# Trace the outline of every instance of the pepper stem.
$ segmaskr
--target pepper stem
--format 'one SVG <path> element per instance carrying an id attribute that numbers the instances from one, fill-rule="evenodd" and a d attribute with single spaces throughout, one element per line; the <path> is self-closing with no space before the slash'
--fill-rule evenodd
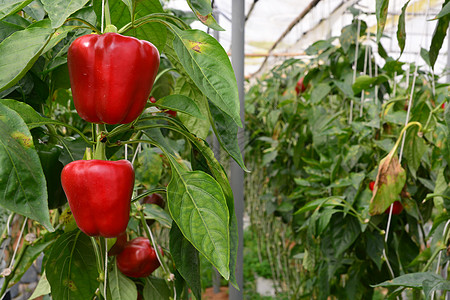
<path id="1" fill-rule="evenodd" d="M 107 160 L 106 157 L 106 143 L 107 139 L 106 135 L 102 132 L 98 135 L 97 140 L 97 144 L 95 148 L 95 151 L 93 159 L 103 160 Z"/>
<path id="2" fill-rule="evenodd" d="M 108 32 L 112 32 L 117 33 L 117 28 L 113 25 L 111 23 L 111 18 L 110 13 L 109 4 L 108 0 L 104 0 L 104 8 L 103 6 L 104 11 L 103 11 L 105 18 L 105 29 L 103 33 Z"/>

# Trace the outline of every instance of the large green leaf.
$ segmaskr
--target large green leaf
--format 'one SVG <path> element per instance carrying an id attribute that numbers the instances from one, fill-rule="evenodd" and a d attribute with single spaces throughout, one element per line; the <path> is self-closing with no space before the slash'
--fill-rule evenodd
<path id="1" fill-rule="evenodd" d="M 10 99 L 0 99 L 0 103 L 4 105 L 17 112 L 26 124 L 45 122 L 47 119 L 38 114 L 32 107 L 25 103 Z M 37 125 L 33 125 L 29 126 L 29 130 L 30 129 L 41 126 L 36 124 Z"/>
<path id="2" fill-rule="evenodd" d="M 63 0 L 40 0 L 44 6 L 45 11 L 47 12 L 52 24 L 52 28 L 57 28 L 63 25 L 67 18 L 75 12 L 82 8 L 90 0 L 73 0 L 69 1 Z"/>
<path id="3" fill-rule="evenodd" d="M 208 108 L 207 99 L 195 85 L 195 84 L 185 78 L 182 77 L 177 80 L 175 89 L 175 93 L 183 95 L 188 97 L 193 100 L 196 104 L 202 116 L 209 116 Z M 177 115 L 183 124 L 190 132 L 194 134 L 198 137 L 204 139 L 209 135 L 211 126 L 209 118 L 205 118 L 201 119 L 182 113 Z M 166 49 L 170 49 L 167 46 Z M 176 55 L 175 53 L 172 54 Z"/>
<path id="4" fill-rule="evenodd" d="M 427 151 L 427 146 L 424 140 L 418 134 L 418 128 L 414 127 L 409 130 L 406 135 L 403 155 L 406 159 L 408 168 L 410 170 L 414 177 L 416 177 L 416 173 L 420 166 L 422 159 L 423 154 Z"/>
<path id="5" fill-rule="evenodd" d="M 166 109 L 170 109 L 175 111 L 184 113 L 199 119 L 205 119 L 195 101 L 188 97 L 183 95 L 179 95 L 173 94 L 160 99 L 155 103 L 161 108 Z"/>
<path id="6" fill-rule="evenodd" d="M 434 68 L 435 63 L 439 54 L 440 49 L 441 49 L 447 33 L 447 30 L 449 26 L 450 19 L 450 15 L 447 14 L 447 15 L 440 18 L 439 19 L 434 32 L 433 35 L 432 40 L 430 44 L 430 48 L 428 52 L 429 54 L 430 66 Z M 444 4 L 450 4 L 450 1 L 447 0 L 443 5 L 443 11 L 445 7 Z"/>
<path id="7" fill-rule="evenodd" d="M 397 38 L 400 49 L 400 56 L 401 56 L 403 52 L 405 47 L 406 35 L 406 28 L 405 23 L 406 9 L 409 4 L 410 0 L 409 0 L 403 5 L 401 13 L 399 17 L 397 33 Z"/>
<path id="8" fill-rule="evenodd" d="M 169 25 L 174 33 L 173 47 L 184 69 L 200 90 L 205 94 L 207 98 L 226 114 L 230 116 L 239 127 L 242 127 L 239 111 L 239 98 L 235 75 L 227 54 L 220 44 L 212 37 L 203 31 L 197 30 L 181 30 L 173 25 Z"/>
<path id="9" fill-rule="evenodd" d="M 441 276 L 437 274 L 429 272 L 419 272 L 417 273 L 413 273 L 402 275 L 391 280 L 386 281 L 372 286 L 375 287 L 385 287 L 400 286 L 414 288 L 422 288 L 423 282 L 427 280 L 432 282 L 437 281 L 443 280 Z"/>
<path id="10" fill-rule="evenodd" d="M 137 290 L 136 286 L 132 280 L 122 274 L 118 269 L 116 264 L 114 264 L 112 269 L 108 273 L 108 278 L 109 288 L 111 292 L 112 298 L 115 300 L 120 300 L 137 299 L 138 293 L 137 295 Z"/>
<path id="11" fill-rule="evenodd" d="M 223 168 L 216 159 L 212 150 L 208 147 L 204 141 L 196 139 L 194 145 L 200 154 L 203 156 L 204 160 L 195 155 L 196 151 L 193 151 L 194 153 L 196 163 L 192 163 L 193 167 L 198 166 L 200 170 L 206 172 L 214 177 L 221 187 L 227 202 L 230 220 L 230 277 L 229 282 L 237 289 L 239 289 L 236 279 L 235 272 L 237 260 L 238 240 L 238 233 L 237 220 L 234 207 L 234 198 L 228 178 Z"/>
<path id="12" fill-rule="evenodd" d="M 33 24 L 26 29 L 14 33 L 0 43 L 0 92 L 12 86 L 20 80 L 32 66 L 43 50 L 50 39 L 54 30 L 48 27 L 48 22 L 44 20 Z"/>
<path id="13" fill-rule="evenodd" d="M 128 24 L 132 21 L 131 15 L 133 14 L 135 20 L 153 13 L 160 13 L 164 12 L 159 0 L 136 0 L 133 7 L 129 1 L 115 0 L 109 0 L 109 5 L 112 24 L 119 28 L 120 28 Z M 123 33 L 126 35 L 149 41 L 155 45 L 161 53 L 166 42 L 167 34 L 167 30 L 164 25 L 152 22 L 143 25 L 137 28 L 133 28 Z M 94 5 L 95 11 L 99 20 L 101 19 L 101 9 L 102 5 L 100 0 L 95 0 Z M 135 11 L 131 12 L 132 8 Z"/>
<path id="14" fill-rule="evenodd" d="M 209 106 L 212 118 L 212 121 L 211 121 L 214 132 L 219 142 L 225 150 L 239 165 L 243 170 L 248 171 L 244 164 L 243 158 L 239 148 L 238 139 L 238 128 L 236 124 L 229 115 L 225 114 L 222 110 L 218 109 L 214 104 L 210 102 Z"/>
<path id="15" fill-rule="evenodd" d="M 178 271 L 183 277 L 188 284 L 192 291 L 194 295 L 197 299 L 201 299 L 201 290 L 200 269 L 200 265 L 199 254 L 197 250 L 183 235 L 177 225 L 174 223 L 170 232 L 170 251 L 176 267 Z"/>
<path id="16" fill-rule="evenodd" d="M 148 218 L 153 219 L 157 221 L 163 226 L 167 228 L 170 228 L 172 224 L 172 220 L 171 218 L 166 211 L 157 205 L 155 204 L 143 204 L 144 208 L 144 212 L 147 219 Z"/>
<path id="17" fill-rule="evenodd" d="M 331 86 L 328 84 L 324 83 L 320 83 L 313 89 L 311 95 L 311 99 L 310 97 L 311 102 L 316 104 L 318 103 L 324 98 L 328 95 L 331 90 Z"/>
<path id="18" fill-rule="evenodd" d="M 145 278 L 143 294 L 144 300 L 151 300 L 155 299 L 162 300 L 167 300 L 171 299 L 171 293 L 166 283 L 166 281 L 160 278 L 151 277 L 147 277 Z"/>
<path id="19" fill-rule="evenodd" d="M 99 274 L 97 270 L 95 253 L 90 238 L 79 230 L 75 230 L 64 234 L 56 240 L 48 256 L 45 268 L 48 280 L 51 286 L 52 296 L 55 299 L 92 299 L 98 286 L 97 278 Z"/>
<path id="20" fill-rule="evenodd" d="M 207 258 L 216 268 L 223 277 L 228 280 L 230 276 L 229 263 L 230 254 L 229 225 L 229 214 L 226 200 L 220 185 L 209 175 L 200 171 L 191 171 L 186 173 L 176 160 L 169 155 L 169 157 L 172 167 L 172 178 L 167 188 L 167 197 L 169 210 L 173 219 L 189 242 Z"/>
<path id="21" fill-rule="evenodd" d="M 389 0 L 376 0 L 376 8 L 377 28 L 377 42 L 379 42 L 381 37 L 383 33 L 387 18 L 388 8 L 389 4 Z"/>
<path id="22" fill-rule="evenodd" d="M 34 147 L 32 137 L 27 127 L 24 122 L 16 112 L 0 103 L 0 205 L 10 210 L 28 217 L 37 221 L 44 225 L 47 229 L 52 230 L 48 209 L 46 184 L 39 158 Z"/>
<path id="23" fill-rule="evenodd" d="M 447 3 L 444 3 L 444 5 L 442 9 L 438 14 L 436 17 L 437 18 L 442 18 L 447 16 L 450 15 L 450 2 L 447 1 Z"/>
<path id="24" fill-rule="evenodd" d="M 133 29 L 126 33 L 139 39 L 147 40 L 153 43 L 158 49 L 161 52 L 165 45 L 167 37 L 167 30 L 164 25 L 157 23 L 152 22 L 143 25 L 136 29 Z M 143 17 L 152 13 L 160 13 L 164 12 L 164 11 L 159 0 L 137 0 L 135 7 L 135 18 L 137 19 Z"/>
<path id="25" fill-rule="evenodd" d="M 16 13 L 33 1 L 31 0 L 13 0 L 5 1 L 5 0 L 0 2 L 0 20 L 1 20 L 10 15 L 12 15 Z"/>

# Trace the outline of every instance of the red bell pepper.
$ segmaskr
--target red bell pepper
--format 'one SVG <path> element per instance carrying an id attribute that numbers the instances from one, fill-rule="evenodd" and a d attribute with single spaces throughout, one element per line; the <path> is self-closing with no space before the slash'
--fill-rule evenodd
<path id="1" fill-rule="evenodd" d="M 119 269 L 123 274 L 127 276 L 136 278 L 145 277 L 149 276 L 153 271 L 157 269 L 160 265 L 159 261 L 157 257 L 155 249 L 151 246 L 150 241 L 146 238 L 142 237 L 138 237 L 128 242 L 123 250 L 116 258 L 117 265 Z"/>
<path id="2" fill-rule="evenodd" d="M 154 45 L 147 41 L 125 36 L 115 33 L 106 33 L 101 35 L 93 34 L 81 36 L 74 41 L 69 48 L 67 57 L 71 86 L 75 107 L 79 115 L 85 120 L 92 123 L 121 124 L 130 123 L 140 115 L 144 109 L 158 71 L 160 59 L 158 50 Z"/>
<path id="3" fill-rule="evenodd" d="M 95 160 L 80 160 L 69 163 L 65 166 L 61 174 L 61 181 L 77 226 L 85 233 L 90 236 L 117 237 L 126 230 L 129 219 L 130 207 L 131 200 L 134 184 L 135 174 L 131 163 L 126 160 L 113 161 Z"/>

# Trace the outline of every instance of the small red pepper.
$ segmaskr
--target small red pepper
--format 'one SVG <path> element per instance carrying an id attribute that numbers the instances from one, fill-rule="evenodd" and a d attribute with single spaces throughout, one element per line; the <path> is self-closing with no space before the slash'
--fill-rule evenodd
<path id="1" fill-rule="evenodd" d="M 157 257 L 156 252 L 152 246 L 147 238 L 142 237 L 138 237 L 128 242 L 125 246 L 124 250 L 118 255 L 116 260 L 118 268 L 123 274 L 127 276 L 136 278 L 145 277 L 149 276 L 153 271 L 157 269 L 160 265 L 159 261 Z"/>
<path id="2" fill-rule="evenodd" d="M 72 91 L 75 107 L 79 115 L 85 120 L 92 123 L 123 124 L 132 122 L 141 114 L 144 109 L 158 71 L 160 59 L 158 50 L 154 45 L 147 41 L 125 36 L 115 33 L 106 33 L 101 35 L 93 34 L 81 36 L 74 41 L 69 48 L 67 58 Z"/>
<path id="3" fill-rule="evenodd" d="M 403 206 L 401 202 L 399 201 L 395 201 L 392 205 L 391 203 L 392 209 L 392 215 L 399 215 L 403 210 Z M 389 206 L 385 211 L 384 213 L 387 214 L 391 213 L 390 212 L 391 207 Z"/>
<path id="4" fill-rule="evenodd" d="M 65 166 L 61 174 L 61 181 L 77 226 L 85 233 L 90 236 L 117 237 L 126 230 L 129 219 L 130 207 L 131 200 L 134 184 L 134 171 L 131 163 L 126 160 L 113 161 L 95 160 L 80 160 L 69 163 Z"/>

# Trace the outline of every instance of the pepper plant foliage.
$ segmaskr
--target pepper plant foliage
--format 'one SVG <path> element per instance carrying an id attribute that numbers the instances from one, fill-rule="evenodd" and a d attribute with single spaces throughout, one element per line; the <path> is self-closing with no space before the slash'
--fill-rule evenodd
<path id="1" fill-rule="evenodd" d="M 449 83 L 438 83 L 438 76 L 420 67 L 413 90 L 414 64 L 408 65 L 395 58 L 388 56 L 373 34 L 368 35 L 366 23 L 355 18 L 351 24 L 343 28 L 340 36 L 316 42 L 305 51 L 312 58 L 307 61 L 295 59 L 286 60 L 249 86 L 246 101 L 246 129 L 249 135 L 245 153 L 247 166 L 253 171 L 248 177 L 261 176 L 257 186 L 247 186 L 247 190 L 259 190 L 254 197 L 264 212 L 264 222 L 280 218 L 293 232 L 275 247 L 286 247 L 287 257 L 278 258 L 284 263 L 283 269 L 275 262 L 272 267 L 273 277 L 284 281 L 278 283 L 279 289 L 294 299 L 310 298 L 319 299 L 371 299 L 382 287 L 388 289 L 380 292 L 391 297 L 400 297 L 404 288 L 413 288 L 414 299 L 419 299 L 421 289 L 429 299 L 435 290 L 449 290 L 449 282 L 434 271 L 445 267 L 449 259 L 447 248 L 449 240 L 450 174 L 449 169 L 450 155 L 448 137 L 450 126 Z M 401 201 L 404 209 L 400 215 L 393 215 L 389 225 L 386 210 L 394 201 Z M 261 249 L 262 253 L 278 240 L 258 231 L 254 237 L 263 243 Z M 303 77 L 304 88 L 295 91 L 296 82 Z M 303 266 L 292 273 L 288 268 L 299 262 Z M 378 52 L 383 62 L 367 54 Z M 376 181 L 373 193 L 369 188 L 370 181 Z M 258 228 L 262 220 L 255 220 L 251 223 Z M 284 290 L 284 286 L 295 286 L 299 289 Z M 410 113 L 409 123 L 405 126 L 408 109 Z M 404 148 L 400 152 L 404 137 Z"/>
<path id="2" fill-rule="evenodd" d="M 241 126 L 236 80 L 227 54 L 217 41 L 203 31 L 194 30 L 174 12 L 165 11 L 159 0 L 135 1 L 95 1 L 30 0 L 24 1 L 5 1 L 0 6 L 0 201 L 2 221 L 10 214 L 10 222 L 24 224 L 23 236 L 27 236 L 12 264 L 1 276 L 5 278 L 0 297 L 17 282 L 35 259 L 44 252 L 43 276 L 35 296 L 51 293 L 54 299 L 137 299 L 138 292 L 146 299 L 186 298 L 189 290 L 200 300 L 201 294 L 199 255 L 206 257 L 225 279 L 236 285 L 234 273 L 237 247 L 237 229 L 233 197 L 227 176 L 205 140 L 212 127 L 223 148 L 245 169 L 236 138 L 237 129 Z M 100 126 L 88 123 L 80 118 L 74 108 L 67 68 L 67 51 L 74 39 L 87 34 L 101 34 L 104 19 L 118 29 L 118 33 L 149 41 L 157 47 L 161 56 L 160 68 L 151 94 L 157 101 L 147 103 L 146 109 L 138 119 L 129 124 Z M 135 190 L 127 232 L 129 239 L 140 236 L 148 236 L 154 247 L 163 249 L 162 266 L 148 278 L 131 279 L 118 272 L 114 257 L 105 258 L 105 248 L 115 241 L 88 237 L 76 227 L 61 186 L 60 175 L 63 166 L 74 160 L 79 160 L 98 142 L 106 144 L 106 159 L 115 160 L 126 158 L 133 161 L 136 174 Z M 188 1 L 194 16 L 211 28 L 221 29 L 212 16 L 211 1 Z M 139 200 L 154 192 L 166 194 L 167 210 L 148 204 L 139 204 Z M 14 252 L 12 246 L 18 236 L 11 236 L 4 221 L 0 245 L 6 245 L 9 267 Z M 149 231 L 144 219 L 156 219 Z M 167 114 L 169 110 L 177 112 L 176 119 Z M 164 233 L 169 234 L 170 239 L 164 239 Z M 103 138 L 97 141 L 100 130 Z M 109 74 L 118 77 L 122 74 Z"/>

